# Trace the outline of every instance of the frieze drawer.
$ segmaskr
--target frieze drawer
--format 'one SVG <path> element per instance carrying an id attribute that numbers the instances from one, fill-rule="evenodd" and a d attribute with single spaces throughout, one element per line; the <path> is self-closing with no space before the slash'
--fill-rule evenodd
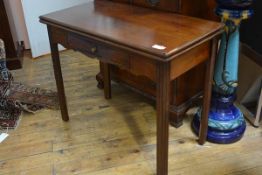
<path id="1" fill-rule="evenodd" d="M 128 53 L 127 52 L 117 48 L 116 49 L 113 45 L 112 47 L 106 46 L 106 47 L 102 44 L 98 42 L 91 39 L 88 39 L 84 38 L 77 34 L 69 34 L 68 37 L 68 42 L 69 46 L 71 49 L 79 51 L 88 56 L 92 58 L 98 58 L 100 61 L 116 65 L 123 68 L 128 69 L 129 69 L 130 65 L 130 60 L 129 62 L 130 57 Z"/>

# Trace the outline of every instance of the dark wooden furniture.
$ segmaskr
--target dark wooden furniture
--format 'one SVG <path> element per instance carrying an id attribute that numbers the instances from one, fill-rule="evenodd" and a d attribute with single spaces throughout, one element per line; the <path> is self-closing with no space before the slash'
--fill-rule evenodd
<path id="1" fill-rule="evenodd" d="M 5 45 L 6 54 L 7 60 L 7 66 L 10 70 L 17 69 L 21 68 L 23 59 L 22 60 L 23 54 L 23 45 L 17 45 L 17 51 L 16 49 L 13 38 L 11 32 L 10 27 L 3 0 L 0 0 L 0 38 L 4 41 Z"/>
<path id="2" fill-rule="evenodd" d="M 69 120 L 64 89 L 58 49 L 58 42 L 67 48 L 75 49 L 82 52 L 90 57 L 96 58 L 103 62 L 103 74 L 105 86 L 105 98 L 111 98 L 110 85 L 110 65 L 115 65 L 140 76 L 146 77 L 156 83 L 157 133 L 157 175 L 168 175 L 168 149 L 169 121 L 171 82 L 175 79 L 203 62 L 207 61 L 207 70 L 205 74 L 205 89 L 203 107 L 203 114 L 201 124 L 199 143 L 204 144 L 206 137 L 209 106 L 211 95 L 211 87 L 214 64 L 217 46 L 217 37 L 222 32 L 223 25 L 219 23 L 168 13 L 108 1 L 96 0 L 96 1 L 39 17 L 41 22 L 47 24 L 48 29 L 54 69 L 62 116 L 64 122 Z"/>
<path id="3" fill-rule="evenodd" d="M 254 14 L 250 19 L 246 20 L 243 21 L 240 27 L 241 38 L 240 36 L 240 38 L 242 43 L 245 43 L 244 47 L 247 45 L 250 48 L 244 48 L 251 50 L 246 52 L 253 52 L 260 56 L 260 58 L 261 58 L 262 52 L 262 44 L 261 46 L 262 38 L 262 32 L 261 34 L 262 26 L 261 20 L 262 16 L 262 1 L 254 1 L 253 4 L 252 8 L 254 9 Z M 256 59 L 256 55 L 250 55 L 252 60 L 256 62 L 260 65 L 262 65 L 262 59 L 260 59 Z M 251 53 L 246 53 L 249 54 Z"/>
<path id="4" fill-rule="evenodd" d="M 190 106 L 194 99 L 198 98 L 201 94 L 203 90 L 204 86 L 204 79 L 205 65 L 201 63 L 200 65 L 180 76 L 171 83 L 170 104 L 171 104 L 170 115 L 170 122 L 173 126 L 177 127 L 181 126 L 186 111 Z M 203 18 L 207 19 L 218 20 L 214 13 L 214 9 L 216 4 L 214 0 L 156 0 L 157 4 L 152 3 L 148 0 L 113 0 L 111 1 L 126 3 L 133 6 L 141 6 L 158 10 L 165 11 Z M 113 80 L 125 85 L 136 91 L 141 93 L 146 96 L 150 98 L 155 99 L 156 95 L 156 83 L 145 77 L 138 76 L 129 71 L 117 66 L 111 65 L 111 76 Z M 103 72 L 103 64 L 104 63 L 100 62 L 100 73 L 96 76 L 98 81 L 98 87 L 102 89 L 104 84 L 103 81 L 102 70 Z M 190 82 L 190 86 L 188 86 L 188 82 Z"/>

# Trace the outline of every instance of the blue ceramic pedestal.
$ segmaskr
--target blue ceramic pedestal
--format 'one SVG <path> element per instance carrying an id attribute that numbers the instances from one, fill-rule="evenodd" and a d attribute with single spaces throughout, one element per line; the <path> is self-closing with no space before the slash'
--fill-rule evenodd
<path id="1" fill-rule="evenodd" d="M 253 0 L 217 0 L 218 6 L 216 10 L 216 14 L 222 18 L 222 20 L 225 24 L 225 32 L 223 33 L 217 58 L 215 66 L 213 90 L 212 98 L 211 103 L 211 108 L 209 114 L 208 127 L 207 140 L 211 142 L 218 143 L 223 143 L 223 144 L 235 142 L 242 138 L 245 131 L 246 125 L 242 112 L 233 104 L 236 98 L 236 89 L 238 85 L 237 81 L 238 79 L 238 70 L 239 48 L 239 28 L 241 20 L 247 19 L 252 16 L 253 12 L 250 6 L 251 6 Z M 199 129 L 201 113 L 201 107 L 193 119 L 192 128 L 197 135 L 199 133 Z"/>
<path id="2" fill-rule="evenodd" d="M 226 97 L 220 95 L 216 93 L 213 93 L 211 104 L 211 109 L 209 114 L 208 129 L 207 140 L 211 142 L 224 144 L 228 143 L 232 143 L 237 141 L 241 139 L 244 133 L 246 128 L 246 124 L 242 113 L 237 107 L 233 105 L 234 99 L 235 101 L 235 97 L 234 95 Z M 194 118 L 192 125 L 193 129 L 197 134 L 199 130 L 201 111 L 200 109 Z"/>

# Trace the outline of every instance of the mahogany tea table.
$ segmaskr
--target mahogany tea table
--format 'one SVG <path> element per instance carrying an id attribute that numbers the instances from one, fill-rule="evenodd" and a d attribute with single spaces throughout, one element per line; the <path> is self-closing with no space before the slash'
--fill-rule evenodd
<path id="1" fill-rule="evenodd" d="M 168 150 L 169 128 L 170 92 L 170 82 L 191 69 L 206 61 L 206 66 L 203 108 L 199 139 L 199 144 L 204 144 L 206 139 L 208 116 L 211 94 L 213 71 L 217 49 L 218 39 L 223 29 L 223 24 L 195 18 L 139 7 L 114 2 L 99 0 L 91 2 L 56 12 L 51 13 L 40 17 L 40 21 L 47 25 L 49 36 L 53 65 L 62 117 L 63 121 L 68 121 L 69 117 L 67 107 L 59 56 L 58 44 L 62 44 L 66 48 L 77 50 L 104 63 L 103 70 L 103 74 L 105 86 L 104 90 L 106 99 L 111 98 L 110 65 L 115 65 L 127 70 L 137 75 L 149 78 L 157 84 L 157 95 L 156 99 L 157 119 L 157 175 L 168 175 Z"/>

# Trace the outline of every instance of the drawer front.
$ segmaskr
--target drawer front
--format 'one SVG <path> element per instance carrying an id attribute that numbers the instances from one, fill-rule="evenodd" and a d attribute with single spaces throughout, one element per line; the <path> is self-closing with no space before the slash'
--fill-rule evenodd
<path id="1" fill-rule="evenodd" d="M 116 65 L 123 68 L 128 69 L 129 69 L 130 65 L 129 59 L 130 60 L 128 52 L 126 52 L 120 49 L 116 48 L 112 46 L 106 46 L 98 42 L 91 39 L 87 39 L 86 37 L 76 34 L 70 33 L 68 36 L 68 42 L 69 48 L 79 51 L 88 56 L 92 58 L 96 58 L 104 62 Z"/>

